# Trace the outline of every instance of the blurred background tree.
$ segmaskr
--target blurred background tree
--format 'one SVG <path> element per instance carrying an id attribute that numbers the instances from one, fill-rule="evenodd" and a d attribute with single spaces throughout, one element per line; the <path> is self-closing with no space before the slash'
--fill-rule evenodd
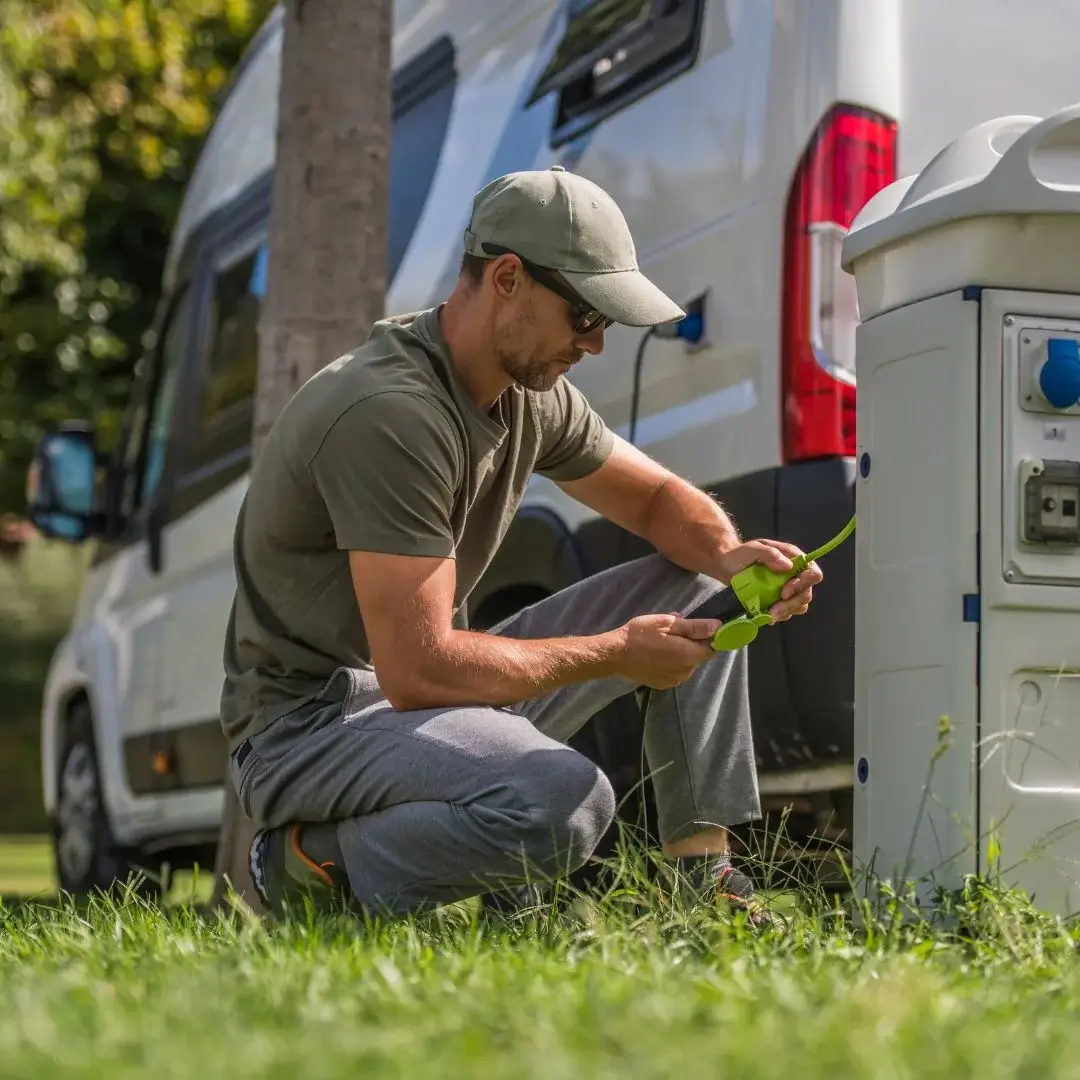
<path id="1" fill-rule="evenodd" d="M 67 417 L 93 419 L 103 434 L 103 447 L 115 436 L 132 369 L 155 306 L 169 236 L 188 178 L 234 66 L 275 3 L 270 0 L 0 0 L 0 512 L 22 510 L 25 472 L 35 441 L 51 423 Z"/>

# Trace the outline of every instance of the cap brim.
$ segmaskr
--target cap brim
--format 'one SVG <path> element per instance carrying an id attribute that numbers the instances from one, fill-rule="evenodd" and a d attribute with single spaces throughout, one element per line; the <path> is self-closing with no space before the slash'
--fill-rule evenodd
<path id="1" fill-rule="evenodd" d="M 630 326 L 644 327 L 676 321 L 685 317 L 686 312 L 638 270 L 600 273 L 578 273 L 561 271 L 562 275 L 582 298 L 617 323 Z"/>

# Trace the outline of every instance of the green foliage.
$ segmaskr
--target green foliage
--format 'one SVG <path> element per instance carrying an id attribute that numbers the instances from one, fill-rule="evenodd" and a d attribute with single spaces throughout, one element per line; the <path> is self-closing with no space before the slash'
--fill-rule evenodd
<path id="1" fill-rule="evenodd" d="M 272 0 L 25 0 L 0 0 L 0 511 L 22 509 L 24 471 L 34 444 L 48 424 L 67 417 L 96 420 L 107 442 L 114 436 L 135 360 L 154 311 L 169 234 L 180 207 L 184 189 L 231 72 L 251 38 L 275 4 Z"/>

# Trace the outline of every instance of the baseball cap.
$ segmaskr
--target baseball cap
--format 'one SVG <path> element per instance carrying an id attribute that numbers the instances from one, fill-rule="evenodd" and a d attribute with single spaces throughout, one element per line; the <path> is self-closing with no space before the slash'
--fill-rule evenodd
<path id="1" fill-rule="evenodd" d="M 464 238 L 466 253 L 486 259 L 508 250 L 541 267 L 557 271 L 585 301 L 617 323 L 632 326 L 649 326 L 679 320 L 686 313 L 639 270 L 635 246 L 627 221 L 612 197 L 595 183 L 558 165 L 546 170 L 518 171 L 495 179 L 483 187 L 474 198 L 472 216 Z"/>

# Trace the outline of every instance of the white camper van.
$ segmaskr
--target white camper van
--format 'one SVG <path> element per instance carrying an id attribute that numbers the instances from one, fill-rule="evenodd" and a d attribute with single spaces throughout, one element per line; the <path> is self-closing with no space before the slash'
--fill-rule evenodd
<path id="1" fill-rule="evenodd" d="M 611 425 L 668 466 L 717 494 L 746 535 L 784 538 L 809 549 L 833 535 L 852 514 L 855 435 L 853 333 L 857 317 L 853 283 L 839 268 L 841 238 L 860 205 L 893 177 L 918 170 L 957 133 L 1005 112 L 1044 115 L 1080 98 L 1080 26 L 1067 0 L 707 0 L 396 0 L 387 311 L 417 310 L 446 296 L 456 275 L 471 197 L 487 180 L 511 170 L 562 164 L 610 190 L 628 217 L 646 273 L 696 315 L 685 339 L 665 340 L 613 327 L 604 353 L 575 369 L 574 379 Z M 96 554 L 71 628 L 49 670 L 42 717 L 43 780 L 62 886 L 75 891 L 109 883 L 133 863 L 209 861 L 220 821 L 225 754 L 218 719 L 223 635 L 233 593 L 232 534 L 248 468 L 275 134 L 281 27 L 278 11 L 251 45 L 206 144 L 173 235 L 153 343 L 137 368 L 121 447 L 107 463 L 106 505 L 93 505 L 94 432 L 74 425 L 42 441 L 32 516 L 47 533 L 94 542 Z M 843 547 L 824 564 L 826 578 L 807 617 L 763 632 L 751 647 L 751 698 L 764 796 L 842 808 L 852 784 L 853 560 Z M 538 478 L 468 611 L 478 626 L 643 549 Z M 640 757 L 632 708 L 619 706 L 580 736 L 623 793 L 636 782 Z"/>

